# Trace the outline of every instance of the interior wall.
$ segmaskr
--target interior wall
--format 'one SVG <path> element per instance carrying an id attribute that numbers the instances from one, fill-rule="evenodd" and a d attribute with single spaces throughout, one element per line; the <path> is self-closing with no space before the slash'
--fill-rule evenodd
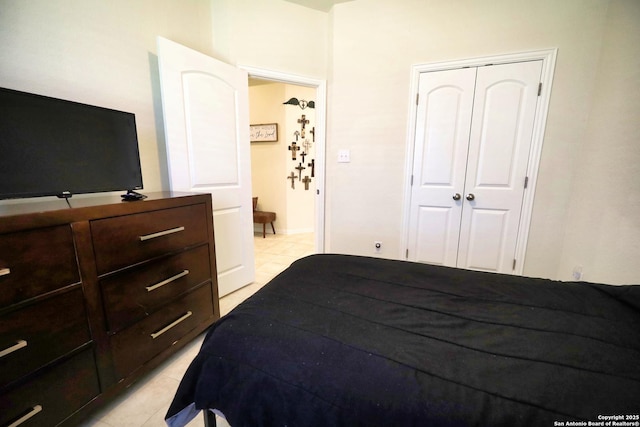
<path id="1" fill-rule="evenodd" d="M 308 165 L 315 156 L 315 144 L 313 144 L 313 136 L 310 132 L 315 126 L 315 109 L 309 108 L 302 109 L 298 106 L 292 105 L 285 105 L 286 115 L 285 133 L 283 137 L 287 146 L 296 140 L 294 132 L 302 132 L 301 125 L 298 121 L 302 119 L 302 114 L 308 122 L 305 126 L 305 136 L 299 135 L 297 144 L 300 148 L 294 161 L 289 150 L 285 151 L 286 163 L 286 176 L 293 172 L 298 178 L 292 188 L 288 179 L 286 183 L 287 199 L 287 233 L 292 234 L 313 232 L 315 223 L 315 199 L 316 179 L 311 177 L 310 166 Z M 286 85 L 284 101 L 294 97 L 300 100 L 313 100 L 317 89 L 291 85 Z M 303 181 L 306 176 L 311 180 L 307 190 Z M 304 148 L 304 141 L 310 142 L 309 149 Z M 299 172 L 295 167 L 299 166 L 307 168 Z M 303 162 L 301 152 L 307 154 Z"/>
<path id="2" fill-rule="evenodd" d="M 155 0 L 151 2 L 120 0 L 0 0 L 0 86 L 133 112 L 137 119 L 145 192 L 168 188 L 159 86 L 157 77 L 156 36 L 160 35 L 235 65 L 245 65 L 328 80 L 325 247 L 327 251 L 373 255 L 373 240 L 383 241 L 383 256 L 400 257 L 405 159 L 411 65 L 423 63 L 558 47 L 558 58 L 536 193 L 524 274 L 565 279 L 574 265 L 584 265 L 585 279 L 607 282 L 638 281 L 640 265 L 631 258 L 638 253 L 638 175 L 637 119 L 638 115 L 638 2 L 634 0 L 542 0 L 531 2 L 496 0 L 425 1 L 419 0 L 359 0 L 337 4 L 329 14 L 279 0 L 186 0 Z M 338 149 L 350 149 L 351 163 L 336 163 Z"/>
<path id="3" fill-rule="evenodd" d="M 215 57 L 231 64 L 248 66 L 300 75 L 311 78 L 326 79 L 328 50 L 327 39 L 329 17 L 327 13 L 304 7 L 282 0 L 211 0 L 211 8 Z"/>
<path id="4" fill-rule="evenodd" d="M 611 34 L 623 14 L 634 20 L 638 16 L 630 2 L 599 0 L 545 0 L 530 2 L 461 0 L 457 2 L 405 0 L 390 2 L 382 0 L 358 0 L 335 5 L 331 13 L 332 36 L 328 102 L 327 169 L 327 238 L 332 252 L 373 255 L 373 240 L 383 241 L 384 256 L 400 257 L 404 249 L 400 247 L 402 227 L 406 140 L 409 104 L 416 97 L 408 92 L 411 65 L 418 64 L 558 47 L 558 55 L 532 217 L 524 274 L 542 277 L 567 277 L 567 263 L 560 263 L 564 252 L 574 246 L 565 244 L 565 230 L 568 226 L 568 214 L 575 200 L 571 195 L 579 190 L 584 199 L 574 208 L 609 204 L 609 197 L 588 190 L 588 186 L 573 174 L 584 165 L 579 162 L 579 153 L 590 148 L 587 137 L 590 114 L 596 102 L 601 52 L 628 57 L 637 56 L 631 41 L 614 48 L 608 46 L 617 42 Z M 615 253 L 637 253 L 637 246 L 625 238 L 607 247 L 610 269 L 626 269 L 630 276 L 638 277 L 638 266 L 616 259 Z M 626 171 L 635 168 L 637 147 L 626 138 L 620 140 L 615 157 Z M 611 170 L 602 163 L 592 162 L 589 182 L 603 180 L 610 183 Z M 338 164 L 335 160 L 339 149 L 350 149 L 352 163 Z M 626 104 L 637 117 L 638 97 L 629 96 Z M 615 3 L 621 10 L 607 20 L 609 3 Z M 630 218 L 625 231 L 638 227 L 638 219 Z M 602 129 L 615 123 L 605 119 L 606 124 L 592 125 Z M 616 281 L 604 273 L 600 278 L 605 282 Z M 625 70 L 622 76 L 631 77 L 636 71 Z M 624 60 L 636 69 L 635 58 Z M 587 228 L 579 231 L 589 236 L 594 231 Z"/>
<path id="5" fill-rule="evenodd" d="M 582 270 L 584 280 L 619 284 L 640 283 L 640 265 L 637 260 L 640 253 L 640 145 L 637 140 L 640 133 L 640 57 L 637 50 L 640 45 L 640 2 L 633 0 L 613 0 L 608 10 L 602 47 L 599 56 L 598 72 L 594 80 L 594 92 L 582 147 L 575 153 L 577 158 L 568 215 L 563 254 L 560 267 L 560 278 L 569 280 L 574 269 Z"/>
<path id="6" fill-rule="evenodd" d="M 327 79 L 329 14 L 281 0 L 211 0 L 211 11 L 213 31 L 213 48 L 215 57 L 234 65 L 253 67 L 322 80 Z M 286 210 L 276 212 L 278 217 L 276 227 L 276 233 L 280 228 L 286 233 L 292 233 L 313 231 L 315 224 L 300 223 L 303 217 L 313 221 L 316 212 L 306 213 L 298 211 L 302 208 L 307 209 L 314 206 L 315 198 L 310 202 L 288 203 Z M 289 159 L 290 167 L 282 178 L 290 197 L 311 198 L 313 191 L 298 190 L 304 184 L 297 181 L 295 190 L 291 190 L 289 182 L 285 178 L 293 169 L 296 165 Z M 292 141 L 292 134 L 283 129 L 281 133 Z M 283 227 L 282 219 L 287 219 L 287 224 Z M 285 154 L 291 158 L 290 152 L 285 149 Z"/>
<path id="7" fill-rule="evenodd" d="M 250 86 L 250 120 L 252 124 L 278 123 L 278 142 L 255 142 L 251 144 L 252 179 L 253 195 L 258 197 L 258 209 L 268 211 L 276 212 L 275 233 L 290 234 L 313 232 L 315 215 L 315 181 L 309 182 L 309 190 L 305 189 L 304 182 L 300 182 L 298 170 L 293 169 L 301 164 L 307 169 L 302 171 L 301 178 L 311 174 L 308 165 L 314 153 L 313 145 L 302 164 L 302 149 L 296 153 L 297 160 L 293 161 L 289 146 L 296 138 L 293 132 L 300 131 L 300 125 L 297 121 L 303 113 L 309 122 L 306 126 L 306 139 L 312 141 L 312 136 L 309 132 L 315 125 L 314 109 L 307 108 L 303 110 L 294 105 L 284 105 L 283 102 L 293 97 L 298 99 L 312 100 L 316 89 L 280 83 L 270 83 Z M 295 176 L 295 188 L 291 188 L 291 182 L 286 177 L 293 172 Z M 262 232 L 262 225 L 256 225 L 256 231 Z M 298 146 L 302 145 L 303 139 L 299 135 Z"/>
<path id="8" fill-rule="evenodd" d="M 285 99 L 285 85 L 278 83 L 274 84 L 263 84 L 249 87 L 250 124 L 259 124 L 276 123 L 278 127 L 278 142 L 251 142 L 251 151 L 252 195 L 258 198 L 258 210 L 276 212 L 276 220 L 274 224 L 277 233 L 287 225 L 287 207 L 286 188 L 283 184 L 286 166 L 283 152 L 286 148 L 286 141 L 283 131 L 285 120 L 285 109 L 274 101 Z M 256 225 L 256 230 L 262 231 L 262 225 Z"/>
<path id="9" fill-rule="evenodd" d="M 155 0 L 151 2 L 120 0 L 32 0 L 26 1 L 0 0 L 0 86 L 131 112 L 135 114 L 136 118 L 144 186 L 144 191 L 155 191 L 169 188 L 164 145 L 164 138 L 156 52 L 156 37 L 160 35 L 208 54 L 212 54 L 212 29 L 209 3 L 204 1 Z"/>

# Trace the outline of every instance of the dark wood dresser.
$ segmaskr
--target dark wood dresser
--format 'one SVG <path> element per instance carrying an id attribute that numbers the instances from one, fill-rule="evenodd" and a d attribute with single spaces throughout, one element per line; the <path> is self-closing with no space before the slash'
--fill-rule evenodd
<path id="1" fill-rule="evenodd" d="M 115 396 L 202 332 L 220 317 L 217 286 L 211 197 L 207 194 L 151 193 L 144 201 L 122 202 L 119 197 L 88 197 L 56 201 L 0 205 L 0 426 L 32 426 L 75 425 L 85 418 L 90 412 Z"/>

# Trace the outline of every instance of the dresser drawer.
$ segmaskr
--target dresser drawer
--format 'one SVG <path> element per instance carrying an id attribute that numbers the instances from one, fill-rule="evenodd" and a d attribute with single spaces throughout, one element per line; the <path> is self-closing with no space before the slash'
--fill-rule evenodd
<path id="1" fill-rule="evenodd" d="M 91 221 L 91 228 L 97 269 L 99 275 L 131 265 L 190 246 L 208 242 L 206 209 L 204 203 L 187 206 Z"/>
<path id="2" fill-rule="evenodd" d="M 0 317 L 0 388 L 17 379 L 64 355 L 90 341 L 90 334 L 86 318 L 82 291 L 80 287 L 74 290 L 4 315 Z"/>
<path id="3" fill-rule="evenodd" d="M 0 394 L 0 425 L 5 426 L 21 420 L 20 427 L 36 426 L 43 427 L 57 425 L 71 414 L 79 409 L 99 394 L 99 387 L 92 349 L 80 353 L 36 378 L 16 388 Z"/>
<path id="4" fill-rule="evenodd" d="M 190 331 L 209 319 L 213 323 L 213 310 L 211 285 L 209 283 L 202 286 L 173 303 L 152 314 L 145 319 L 125 330 L 111 337 L 112 352 L 117 373 L 120 378 L 126 376 L 164 350 L 171 346 Z"/>
<path id="5" fill-rule="evenodd" d="M 116 332 L 147 316 L 158 308 L 172 301 L 177 297 L 207 280 L 211 280 L 209 245 L 203 245 L 170 257 L 151 262 L 140 267 L 128 270 L 100 280 L 108 326 L 110 332 Z"/>
<path id="6" fill-rule="evenodd" d="M 80 282 L 71 229 L 69 225 L 37 229 L 0 235 L 0 308 L 4 307 L 74 283 Z"/>

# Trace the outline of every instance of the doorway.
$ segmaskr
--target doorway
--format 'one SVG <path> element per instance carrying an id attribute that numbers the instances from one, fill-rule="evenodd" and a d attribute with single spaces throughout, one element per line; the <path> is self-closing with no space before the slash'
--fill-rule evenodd
<path id="1" fill-rule="evenodd" d="M 263 79 L 315 87 L 317 123 L 314 136 L 316 140 L 316 204 L 315 226 L 316 252 L 324 252 L 324 175 L 326 82 L 265 70 L 232 66 L 162 37 L 158 37 L 158 54 L 169 171 L 170 186 L 173 191 L 211 192 L 214 202 L 214 223 L 217 230 L 215 234 L 217 252 L 218 282 L 220 297 L 252 282 L 255 276 L 251 190 L 251 168 L 249 136 L 248 91 L 248 75 Z"/>
<path id="2" fill-rule="evenodd" d="M 315 123 L 311 128 L 305 126 L 306 135 L 304 139 L 300 129 L 296 146 L 300 150 L 291 150 L 291 143 L 296 140 L 296 136 L 291 131 L 284 135 L 285 129 L 280 125 L 278 140 L 278 148 L 288 160 L 284 168 L 274 168 L 273 173 L 277 175 L 278 185 L 290 191 L 297 191 L 299 195 L 311 196 L 313 205 L 313 228 L 315 252 L 320 253 L 324 252 L 324 191 L 326 104 L 326 81 L 313 79 L 268 70 L 239 66 L 249 72 L 249 78 L 254 84 L 267 83 L 280 83 L 285 85 L 293 91 L 298 87 L 313 95 L 313 99 L 305 99 L 307 105 L 302 109 L 300 105 L 290 104 L 284 105 L 291 117 L 296 116 L 298 120 L 305 121 L 302 117 L 307 112 L 311 111 L 308 102 L 313 101 L 313 112 Z M 303 149 L 302 144 L 305 139 L 309 139 L 313 146 L 313 158 L 305 157 L 304 164 L 300 155 Z M 314 185 L 307 183 L 310 189 L 305 191 L 304 177 L 308 175 Z M 281 105 L 291 98 L 285 99 L 274 99 L 273 103 Z M 295 167 L 305 167 L 305 170 L 296 170 Z M 294 178 L 287 179 L 294 170 Z M 253 194 L 259 198 L 258 203 L 260 207 L 260 194 Z M 290 231 L 295 232 L 297 228 L 293 226 Z M 292 190 L 292 180 L 295 187 Z M 293 152 L 296 158 L 294 163 Z M 308 165 L 313 160 L 312 166 Z"/>

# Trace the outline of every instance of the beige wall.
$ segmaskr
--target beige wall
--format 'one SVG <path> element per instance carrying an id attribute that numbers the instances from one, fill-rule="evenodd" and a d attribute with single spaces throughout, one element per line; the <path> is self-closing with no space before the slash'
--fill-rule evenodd
<path id="1" fill-rule="evenodd" d="M 575 172 L 569 197 L 570 203 L 568 212 L 559 274 L 561 278 L 568 278 L 568 273 L 577 265 L 582 265 L 585 280 L 612 283 L 640 283 L 640 176 L 640 54 L 640 2 L 635 0 L 612 1 L 606 17 L 604 37 L 598 55 L 597 73 L 593 82 L 593 93 L 584 135 L 576 155 Z"/>
<path id="2" fill-rule="evenodd" d="M 305 190 L 304 183 L 295 178 L 295 189 L 291 189 L 291 181 L 285 178 L 292 172 L 298 177 L 298 171 L 294 169 L 302 161 L 299 150 L 297 154 L 297 161 L 293 161 L 288 147 L 295 139 L 294 132 L 301 129 L 297 121 L 303 113 L 310 122 L 306 126 L 307 131 L 306 138 L 311 141 L 312 137 L 309 131 L 315 124 L 315 110 L 308 108 L 302 110 L 297 106 L 283 105 L 283 102 L 293 97 L 300 99 L 311 100 L 315 97 L 315 89 L 279 83 L 270 83 L 250 87 L 250 120 L 252 124 L 271 123 L 278 123 L 279 138 L 277 142 L 251 143 L 252 184 L 254 196 L 259 196 L 258 209 L 276 212 L 277 219 L 275 223 L 276 233 L 291 234 L 314 231 L 315 205 L 315 179 L 309 184 L 309 190 Z M 310 153 L 305 159 L 305 168 L 314 156 L 314 147 L 312 147 Z M 307 168 L 302 172 L 302 177 L 311 173 Z M 258 231 L 262 232 L 262 226 L 256 226 Z M 297 144 L 301 145 L 302 139 Z"/>
<path id="3" fill-rule="evenodd" d="M 309 189 L 305 190 L 304 183 L 299 180 L 295 182 L 295 189 L 291 188 L 290 181 L 286 181 L 287 197 L 287 232 L 291 234 L 313 232 L 315 224 L 315 190 L 316 178 L 311 178 L 310 169 L 307 165 L 315 155 L 315 144 L 312 143 L 302 166 L 308 168 L 302 171 L 301 179 L 308 175 L 312 180 L 309 184 Z M 304 149 L 302 145 L 304 140 L 312 141 L 313 137 L 309 132 L 315 125 L 315 109 L 307 108 L 303 110 L 296 106 L 286 105 L 286 120 L 283 137 L 287 146 L 295 140 L 294 131 L 301 131 L 301 126 L 298 122 L 303 114 L 309 122 L 306 126 L 305 138 L 300 137 L 297 144 L 301 147 L 297 154 L 297 160 L 293 161 L 290 151 L 285 150 L 286 164 L 285 176 L 293 172 L 298 176 L 298 170 L 293 169 L 303 162 L 300 154 Z M 286 85 L 285 100 L 295 97 L 299 99 L 310 100 L 315 99 L 316 89 L 312 88 Z"/>
<path id="4" fill-rule="evenodd" d="M 529 275 L 568 279 L 574 266 L 583 264 L 585 279 L 613 283 L 640 282 L 640 263 L 635 262 L 640 241 L 638 124 L 639 110 L 638 24 L 640 17 L 637 0 L 551 0 L 525 1 L 503 0 L 358 0 L 338 4 L 327 14 L 280 0 L 0 0 L 0 85 L 133 112 L 137 116 L 145 191 L 168 188 L 155 43 L 158 34 L 228 62 L 328 80 L 326 204 L 326 246 L 329 251 L 372 255 L 374 239 L 384 241 L 385 256 L 398 257 L 400 253 L 408 114 L 410 69 L 415 64 L 557 47 L 558 57 L 524 271 Z M 335 162 L 339 148 L 352 151 L 349 165 Z"/>
<path id="5" fill-rule="evenodd" d="M 251 65 L 325 79 L 326 75 L 328 14 L 279 0 L 66 0 L 0 0 L 0 86 L 132 112 L 136 117 L 145 192 L 169 188 L 156 51 L 156 37 L 161 36 L 235 65 Z"/>
<path id="6" fill-rule="evenodd" d="M 555 278 L 569 278 L 574 263 L 584 262 L 585 279 L 596 277 L 605 282 L 640 281 L 640 265 L 625 260 L 628 254 L 637 254 L 639 215 L 632 216 L 623 209 L 608 210 L 611 195 L 589 191 L 595 181 L 611 191 L 609 185 L 620 180 L 609 177 L 623 168 L 625 181 L 639 182 L 632 170 L 636 169 L 638 144 L 633 142 L 628 123 L 615 135 L 628 134 L 616 142 L 615 153 L 602 160 L 599 153 L 588 157 L 590 169 L 586 169 L 581 153 L 610 142 L 604 136 L 609 126 L 617 126 L 614 119 L 622 109 L 625 124 L 632 117 L 639 117 L 639 97 L 630 95 L 638 86 L 637 65 L 637 38 L 620 45 L 618 24 L 638 30 L 637 1 L 614 1 L 610 11 L 608 0 L 545 0 L 530 2 L 506 0 L 412 1 L 358 0 L 333 6 L 332 17 L 331 67 L 329 78 L 327 165 L 327 237 L 332 251 L 371 255 L 373 240 L 383 240 L 388 256 L 400 254 L 407 129 L 410 67 L 415 64 L 557 47 L 559 51 L 536 193 L 524 274 Z M 585 226 L 598 220 L 587 209 L 598 204 L 614 218 L 622 216 L 628 223 L 599 231 L 579 226 L 574 231 L 568 218 L 578 217 Z M 623 79 L 631 99 L 622 105 L 616 94 L 599 88 L 613 76 Z M 332 162 L 340 148 L 351 149 L 352 162 L 346 166 Z M 595 102 L 615 109 L 600 119 L 591 117 Z M 624 58 L 609 72 L 605 55 Z M 589 248 L 575 258 L 564 254 L 587 244 Z M 605 235 L 607 245 L 596 247 L 595 241 Z M 597 258 L 608 267 L 599 267 L 590 258 Z M 617 230 L 632 237 L 613 237 Z M 586 181 L 578 175 L 590 175 Z"/>
<path id="7" fill-rule="evenodd" d="M 329 14 L 280 0 L 212 0 L 212 18 L 215 56 L 234 65 L 245 65 L 326 80 L 327 72 Z"/>
<path id="8" fill-rule="evenodd" d="M 286 141 L 283 134 L 283 127 L 286 119 L 281 100 L 285 99 L 285 84 L 266 84 L 249 87 L 250 124 L 278 123 L 278 142 L 261 142 L 251 143 L 251 155 L 252 195 L 258 197 L 258 210 L 276 212 L 275 232 L 280 232 L 287 222 L 287 209 L 285 172 L 286 166 Z M 275 105 L 275 100 L 280 100 L 280 105 Z M 259 226 L 260 232 L 263 226 Z"/>
<path id="9" fill-rule="evenodd" d="M 145 191 L 169 188 L 164 148 L 164 139 L 156 54 L 156 36 L 160 35 L 211 55 L 212 39 L 210 6 L 208 1 L 192 0 L 178 2 L 174 0 L 135 1 L 123 0 L 0 0 L 0 86 L 131 112 L 136 115 L 143 179 Z"/>

